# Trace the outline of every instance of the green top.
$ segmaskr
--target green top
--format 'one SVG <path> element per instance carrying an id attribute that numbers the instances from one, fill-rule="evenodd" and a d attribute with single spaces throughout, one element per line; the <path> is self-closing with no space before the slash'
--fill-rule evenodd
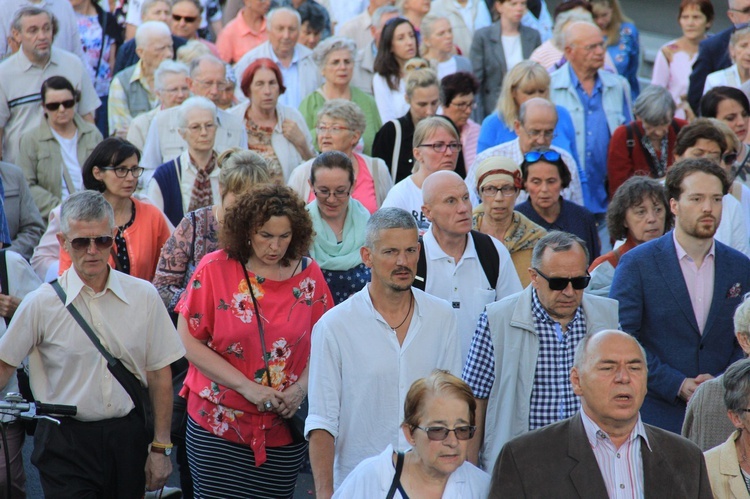
<path id="1" fill-rule="evenodd" d="M 351 100 L 360 107 L 365 116 L 367 124 L 363 135 L 364 147 L 363 151 L 365 155 L 371 155 L 372 144 L 377 131 L 381 128 L 382 124 L 380 116 L 374 98 L 355 87 L 350 86 L 351 96 Z M 318 112 L 327 101 L 320 91 L 314 91 L 305 98 L 301 103 L 299 109 L 305 120 L 313 138 L 313 142 L 317 148 L 317 140 L 315 128 L 316 122 L 316 117 Z"/>

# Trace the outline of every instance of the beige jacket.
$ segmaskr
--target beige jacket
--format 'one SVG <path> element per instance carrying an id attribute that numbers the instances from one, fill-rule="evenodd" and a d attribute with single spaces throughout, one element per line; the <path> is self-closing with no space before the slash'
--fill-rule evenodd
<path id="1" fill-rule="evenodd" d="M 747 490 L 740 468 L 735 447 L 735 440 L 739 438 L 740 432 L 735 430 L 730 436 L 726 442 L 704 453 L 709 479 L 714 499 L 723 499 L 738 498 L 749 499 L 750 495 Z"/>

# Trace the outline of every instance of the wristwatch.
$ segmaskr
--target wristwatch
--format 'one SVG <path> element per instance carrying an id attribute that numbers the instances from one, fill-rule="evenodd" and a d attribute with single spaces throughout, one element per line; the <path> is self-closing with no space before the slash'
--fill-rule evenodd
<path id="1" fill-rule="evenodd" d="M 167 456 L 171 456 L 173 449 L 173 444 L 162 444 L 153 442 L 150 448 L 150 452 L 161 454 Z"/>

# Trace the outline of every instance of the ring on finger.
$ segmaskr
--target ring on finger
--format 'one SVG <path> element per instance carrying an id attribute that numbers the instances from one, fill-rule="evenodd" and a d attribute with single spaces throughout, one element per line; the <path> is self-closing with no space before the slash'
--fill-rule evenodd
<path id="1" fill-rule="evenodd" d="M 265 410 L 271 410 L 272 408 L 272 404 L 270 400 L 269 400 L 265 402 L 264 405 Z"/>

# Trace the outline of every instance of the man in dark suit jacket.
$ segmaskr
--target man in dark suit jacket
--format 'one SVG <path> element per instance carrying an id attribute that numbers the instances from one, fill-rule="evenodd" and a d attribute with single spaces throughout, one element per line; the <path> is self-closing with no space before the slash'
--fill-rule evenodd
<path id="1" fill-rule="evenodd" d="M 727 15 L 734 26 L 706 39 L 700 43 L 698 55 L 691 72 L 687 100 L 694 112 L 698 114 L 700 100 L 702 96 L 706 78 L 710 73 L 727 68 L 732 64 L 728 48 L 731 35 L 739 26 L 750 22 L 750 0 L 728 0 L 728 10 Z"/>
<path id="2" fill-rule="evenodd" d="M 703 455 L 698 447 L 684 438 L 642 423 L 638 412 L 646 394 L 647 374 L 645 352 L 631 336 L 623 332 L 609 330 L 587 336 L 579 343 L 570 377 L 575 393 L 581 397 L 581 411 L 571 418 L 520 436 L 505 445 L 495 465 L 489 498 L 517 498 L 530 497 L 599 498 L 614 497 L 616 492 L 635 497 L 658 498 L 670 497 L 711 499 L 712 495 Z M 642 468 L 642 473 L 632 473 L 631 465 Z M 611 473 L 619 467 L 623 473 Z"/>
<path id="3" fill-rule="evenodd" d="M 680 159 L 667 173 L 666 186 L 672 212 L 675 216 L 675 229 L 660 238 L 641 245 L 623 255 L 616 270 L 609 297 L 619 300 L 621 327 L 640 341 L 648 353 L 649 391 L 641 412 L 645 422 L 680 434 L 687 402 L 699 384 L 721 373 L 743 354 L 734 336 L 732 317 L 743 296 L 750 288 L 750 262 L 746 256 L 714 239 L 714 235 L 721 219 L 722 199 L 730 186 L 724 172 L 712 159 Z M 684 154 L 690 158 L 690 148 Z"/>

